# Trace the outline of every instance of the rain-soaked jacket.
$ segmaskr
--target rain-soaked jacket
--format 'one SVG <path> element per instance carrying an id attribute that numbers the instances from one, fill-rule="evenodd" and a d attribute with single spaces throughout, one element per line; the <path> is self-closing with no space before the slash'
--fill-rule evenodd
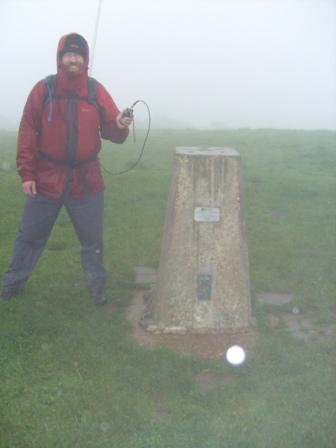
<path id="1" fill-rule="evenodd" d="M 67 71 L 61 63 L 61 53 L 68 35 L 62 37 L 59 42 L 57 52 L 57 73 L 55 91 L 53 96 L 47 104 L 48 87 L 44 79 L 40 81 L 32 89 L 25 106 L 19 129 L 17 155 L 17 168 L 23 182 L 31 180 L 36 181 L 37 191 L 54 198 L 59 198 L 67 188 L 70 192 L 71 196 L 75 198 L 87 193 L 103 192 L 104 184 L 97 155 L 101 147 L 101 137 L 110 140 L 115 143 L 123 143 L 128 134 L 128 128 L 120 129 L 115 122 L 119 111 L 110 95 L 100 83 L 96 81 L 96 99 L 98 103 L 98 108 L 88 102 L 88 59 L 89 51 L 87 43 L 87 55 L 85 59 L 84 68 L 80 73 L 72 73 Z"/>

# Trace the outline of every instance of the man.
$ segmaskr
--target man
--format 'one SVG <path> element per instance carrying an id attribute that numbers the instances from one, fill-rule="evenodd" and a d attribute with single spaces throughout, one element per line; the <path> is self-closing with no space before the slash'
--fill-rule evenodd
<path id="1" fill-rule="evenodd" d="M 94 303 L 98 305 L 105 303 L 104 288 L 106 273 L 102 262 L 103 250 L 102 238 L 103 226 L 103 196 L 104 184 L 97 155 L 101 147 L 101 137 L 116 143 L 123 143 L 127 137 L 132 119 L 119 111 L 110 95 L 99 82 L 89 82 L 88 73 L 89 50 L 86 40 L 78 34 L 72 33 L 60 38 L 57 51 L 57 75 L 38 82 L 31 91 L 24 109 L 18 134 L 17 163 L 18 172 L 22 179 L 22 187 L 26 198 L 24 210 L 10 265 L 3 278 L 3 288 L 0 296 L 4 300 L 10 300 L 23 288 L 46 244 L 61 207 L 65 206 L 81 244 L 81 264 L 86 276 L 87 285 Z"/>

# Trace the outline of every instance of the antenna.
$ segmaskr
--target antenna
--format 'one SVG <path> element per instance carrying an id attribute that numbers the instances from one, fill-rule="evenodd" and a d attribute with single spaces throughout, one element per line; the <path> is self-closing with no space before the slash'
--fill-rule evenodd
<path id="1" fill-rule="evenodd" d="M 95 26 L 94 34 L 92 43 L 91 58 L 91 62 L 89 70 L 89 75 L 93 74 L 92 73 L 94 59 L 96 43 L 97 39 L 98 30 L 99 26 L 100 16 L 102 4 L 102 0 L 99 0 L 98 6 L 96 19 Z"/>

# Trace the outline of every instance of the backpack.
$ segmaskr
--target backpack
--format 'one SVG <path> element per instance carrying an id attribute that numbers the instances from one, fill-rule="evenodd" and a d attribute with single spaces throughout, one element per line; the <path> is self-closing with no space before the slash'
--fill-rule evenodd
<path id="1" fill-rule="evenodd" d="M 52 121 L 52 99 L 59 99 L 66 98 L 66 96 L 55 95 L 56 85 L 56 75 L 48 75 L 44 80 L 47 88 L 47 92 L 43 102 L 46 107 L 49 103 L 48 122 Z M 96 94 L 97 86 L 97 80 L 91 77 L 88 77 L 88 95 L 83 97 L 77 97 L 77 99 L 82 100 L 86 100 L 87 102 L 95 107 L 100 117 L 101 113 L 100 107 L 98 103 Z"/>

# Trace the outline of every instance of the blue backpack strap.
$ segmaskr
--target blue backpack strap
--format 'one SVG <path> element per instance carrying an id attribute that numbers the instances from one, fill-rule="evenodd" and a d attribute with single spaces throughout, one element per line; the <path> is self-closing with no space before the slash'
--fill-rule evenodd
<path id="1" fill-rule="evenodd" d="M 88 95 L 87 99 L 88 103 L 93 105 L 96 109 L 99 115 L 100 120 L 101 118 L 101 108 L 97 100 L 97 80 L 91 77 L 88 77 Z"/>
<path id="2" fill-rule="evenodd" d="M 45 83 L 47 88 L 47 92 L 45 97 L 44 100 L 44 105 L 48 105 L 49 103 L 48 122 L 52 122 L 52 100 L 54 97 L 56 86 L 56 75 L 48 75 L 44 80 Z"/>
<path id="3" fill-rule="evenodd" d="M 92 78 L 93 77 L 88 77 L 88 102 L 96 107 L 98 107 L 98 105 L 96 95 L 97 87 L 97 83 L 96 79 Z"/>
<path id="4" fill-rule="evenodd" d="M 88 77 L 88 96 L 87 100 L 89 104 L 91 104 L 95 107 L 97 111 L 99 116 L 100 122 L 102 122 L 102 109 L 98 102 L 97 97 L 97 82 L 96 78 Z"/>

